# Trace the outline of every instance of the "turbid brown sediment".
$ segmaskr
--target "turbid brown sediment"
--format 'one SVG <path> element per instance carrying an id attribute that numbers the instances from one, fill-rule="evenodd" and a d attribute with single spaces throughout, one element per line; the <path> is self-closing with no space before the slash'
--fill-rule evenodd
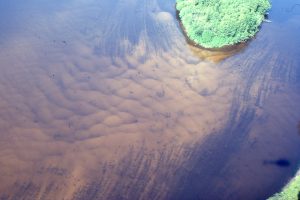
<path id="1" fill-rule="evenodd" d="M 274 144 L 282 138 L 282 130 L 293 131 L 285 128 L 298 117 L 298 113 L 291 115 L 284 124 L 277 115 L 265 127 L 259 123 L 265 112 L 272 116 L 275 105 L 264 110 L 265 101 L 273 94 L 282 94 L 280 88 L 284 88 L 297 77 L 295 60 L 289 56 L 297 50 L 297 45 L 287 54 L 275 45 L 282 46 L 280 32 L 275 24 L 272 30 L 266 31 L 241 55 L 232 57 L 218 64 L 200 59 L 191 52 L 177 24 L 173 10 L 173 2 L 134 0 L 128 4 L 123 1 L 78 1 L 72 3 L 63 1 L 61 6 L 45 13 L 37 10 L 33 13 L 21 8 L 18 16 L 24 22 L 16 25 L 19 31 L 8 40 L 1 40 L 0 109 L 0 197 L 12 199 L 173 199 L 189 194 L 197 196 L 201 189 L 217 184 L 216 190 L 207 190 L 205 194 L 232 195 L 232 191 L 243 191 L 235 196 L 240 197 L 248 192 L 247 188 L 252 187 L 254 191 L 260 191 L 259 184 L 250 181 L 246 184 L 243 177 L 253 177 L 269 170 L 270 176 L 261 178 L 261 185 L 268 189 L 273 181 L 286 176 L 280 171 L 256 167 L 247 161 L 255 152 L 260 152 L 261 158 L 267 154 L 273 156 L 279 152 L 284 155 L 297 145 L 297 140 L 283 142 L 286 151 L 276 148 L 275 153 L 263 151 L 263 147 L 267 146 L 272 149 L 271 135 L 266 134 L 263 143 L 257 142 L 258 148 L 249 148 L 265 130 L 273 133 L 272 121 L 277 123 Z M 287 94 L 279 102 L 298 99 L 297 94 L 291 95 L 295 90 L 286 90 Z M 291 109 L 297 110 L 297 102 L 287 109 L 280 109 L 280 114 L 287 115 Z M 240 172 L 239 176 L 230 176 L 231 169 Z M 273 32 L 278 33 L 276 41 L 269 39 Z M 234 189 L 224 189 L 225 182 Z M 247 155 L 242 162 L 237 159 Z M 296 160 L 297 154 L 290 158 Z M 244 169 L 244 164 L 251 166 Z"/>
<path id="2" fill-rule="evenodd" d="M 164 50 L 154 44 L 148 44 L 150 36 L 147 29 L 141 32 L 137 43 L 132 43 L 125 38 L 114 36 L 119 41 L 118 48 L 110 44 L 112 49 L 106 49 L 107 36 L 104 30 L 100 43 L 96 45 L 88 40 L 78 41 L 65 39 L 67 43 L 51 39 L 31 37 L 19 37 L 6 43 L 2 52 L 1 94 L 5 94 L 1 99 L 1 175 L 0 193 L 3 197 L 31 199 L 102 199 L 139 198 L 148 199 L 152 194 L 154 198 L 164 198 L 170 191 L 170 185 L 176 176 L 176 171 L 195 144 L 207 135 L 219 129 L 225 122 L 232 98 L 230 86 L 236 77 L 216 68 L 210 63 L 202 62 L 190 55 L 188 50 L 182 50 L 183 40 L 173 44 L 181 48 L 174 52 Z M 173 17 L 169 12 L 152 13 L 150 17 L 162 33 L 166 34 L 177 27 Z M 109 19 L 117 22 L 118 13 L 128 12 L 127 7 L 115 7 L 121 10 Z M 179 32 L 164 42 L 169 48 L 179 35 Z M 60 36 L 54 35 L 38 25 L 40 32 L 55 38 Z M 58 31 L 60 27 L 53 20 L 49 26 Z M 112 27 L 114 34 L 119 34 L 117 26 L 122 26 L 118 23 Z M 72 29 L 77 27 L 71 27 L 67 34 L 72 34 Z M 225 76 L 229 78 L 225 81 L 221 79 Z M 88 38 L 89 33 L 85 33 L 84 37 Z M 73 17 L 74 13 L 65 15 Z M 145 15 L 150 12 L 144 9 Z M 158 9 L 158 5 L 151 5 Z M 57 16 L 64 15 L 57 12 Z M 18 56 L 17 60 L 12 58 Z"/>
<path id="3" fill-rule="evenodd" d="M 184 59 L 177 59 L 175 64 L 172 57 L 165 53 L 159 56 L 148 55 L 145 63 L 140 63 L 134 53 L 128 58 L 118 60 L 118 66 L 114 65 L 109 58 L 100 58 L 96 55 L 84 54 L 72 56 L 67 55 L 61 60 L 51 60 L 47 65 L 40 68 L 39 63 L 44 63 L 36 59 L 33 65 L 23 61 L 17 64 L 18 74 L 10 68 L 4 69 L 4 74 L 8 74 L 16 80 L 15 84 L 9 85 L 9 80 L 4 80 L 1 89 L 7 93 L 2 100 L 2 119 L 1 134 L 2 139 L 1 152 L 3 151 L 1 176 L 3 181 L 1 193 L 15 194 L 22 193 L 27 198 L 44 195 L 48 198 L 64 198 L 71 199 L 76 196 L 88 195 L 85 189 L 90 181 L 96 181 L 100 195 L 104 198 L 112 194 L 117 184 L 122 188 L 128 184 L 135 187 L 127 190 L 133 190 L 138 184 L 140 179 L 145 185 L 140 194 L 147 196 L 154 188 L 165 187 L 162 193 L 168 192 L 168 184 L 161 181 L 161 176 L 172 179 L 178 165 L 182 162 L 183 156 L 194 143 L 220 127 L 225 123 L 231 99 L 229 86 L 220 87 L 220 81 L 224 74 L 207 63 L 195 65 L 186 63 Z M 99 69 L 89 70 L 97 62 L 103 65 Z M 228 85 L 234 80 L 234 76 L 228 75 Z M 5 66 L 11 66 L 10 59 L 5 62 Z M 78 63 L 88 69 L 77 67 Z M 135 67 L 127 68 L 128 63 Z M 26 80 L 26 85 L 21 83 Z M 21 71 L 22 75 L 18 76 Z"/>

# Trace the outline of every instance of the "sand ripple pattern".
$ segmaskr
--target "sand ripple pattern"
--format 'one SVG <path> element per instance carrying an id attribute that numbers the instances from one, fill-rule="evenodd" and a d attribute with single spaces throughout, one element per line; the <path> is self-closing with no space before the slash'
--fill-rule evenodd
<path id="1" fill-rule="evenodd" d="M 32 8 L 22 4 L 18 5 L 17 18 L 24 20 L 5 31 L 15 33 L 1 40 L 0 108 L 0 198 L 7 199 L 160 199 L 170 198 L 174 188 L 194 167 L 190 164 L 196 150 L 209 137 L 221 133 L 224 128 L 239 121 L 245 112 L 250 111 L 255 117 L 269 94 L 278 91 L 278 80 L 288 82 L 298 81 L 293 66 L 299 61 L 280 59 L 280 52 L 268 55 L 267 51 L 277 45 L 267 40 L 268 32 L 259 37 L 260 42 L 249 48 L 242 59 L 231 58 L 219 64 L 203 60 L 195 55 L 188 46 L 179 28 L 173 8 L 174 1 L 122 0 L 75 0 L 71 2 L 65 0 L 58 4 L 49 2 L 44 6 L 30 1 Z M 266 58 L 263 64 L 270 67 L 260 68 L 263 63 L 250 58 L 249 53 L 258 58 Z M 255 50 L 257 44 L 264 46 L 264 54 L 259 54 Z"/>

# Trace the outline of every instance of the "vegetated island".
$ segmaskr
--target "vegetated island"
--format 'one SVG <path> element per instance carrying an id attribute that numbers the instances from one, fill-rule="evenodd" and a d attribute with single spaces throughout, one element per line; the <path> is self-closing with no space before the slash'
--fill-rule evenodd
<path id="1" fill-rule="evenodd" d="M 243 42 L 253 37 L 259 30 L 260 25 L 264 20 L 267 12 L 271 7 L 269 0 L 176 0 L 176 8 L 185 33 L 189 39 L 199 46 L 206 48 L 221 48 Z"/>
<path id="2" fill-rule="evenodd" d="M 280 193 L 276 193 L 275 195 L 268 199 L 269 200 L 295 200 L 300 199 L 300 168 L 298 172 L 296 175 L 283 189 Z"/>

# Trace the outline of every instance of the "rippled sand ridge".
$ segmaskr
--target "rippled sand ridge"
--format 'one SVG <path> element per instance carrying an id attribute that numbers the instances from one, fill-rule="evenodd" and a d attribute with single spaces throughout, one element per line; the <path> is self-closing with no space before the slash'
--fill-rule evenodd
<path id="1" fill-rule="evenodd" d="M 204 51 L 188 45 L 177 21 L 173 1 L 119 0 L 82 0 L 44 1 L 30 0 L 26 3 L 20 0 L 0 3 L 0 8 L 9 10 L 2 14 L 0 40 L 0 197 L 6 199 L 191 199 L 202 197 L 210 199 L 221 197 L 237 199 L 243 197 L 263 197 L 276 192 L 293 173 L 300 156 L 295 151 L 300 149 L 297 128 L 300 119 L 299 94 L 299 60 L 296 56 L 299 49 L 297 41 L 286 50 L 282 37 L 297 38 L 299 15 L 295 14 L 286 22 L 276 22 L 264 25 L 258 37 L 236 54 Z M 292 164 L 288 172 L 262 165 L 264 159 L 275 159 L 279 156 L 288 157 Z M 252 181 L 243 183 L 246 178 L 252 176 L 262 177 L 258 185 Z M 289 31 L 280 31 L 283 23 Z M 279 140 L 283 148 L 276 146 Z"/>

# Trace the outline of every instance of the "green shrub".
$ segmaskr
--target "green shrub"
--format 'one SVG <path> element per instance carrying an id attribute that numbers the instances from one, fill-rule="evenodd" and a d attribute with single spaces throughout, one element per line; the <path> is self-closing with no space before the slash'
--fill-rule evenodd
<path id="1" fill-rule="evenodd" d="M 206 48 L 219 48 L 228 45 L 232 45 L 246 40 L 254 36 L 258 31 L 260 25 L 264 19 L 265 14 L 271 7 L 269 0 L 177 0 L 176 7 L 179 12 L 179 16 L 189 38 L 196 43 Z"/>
<path id="2" fill-rule="evenodd" d="M 299 170 L 297 175 L 285 186 L 281 192 L 276 194 L 272 197 L 267 200 L 295 200 L 299 199 L 300 187 L 300 170 Z"/>

